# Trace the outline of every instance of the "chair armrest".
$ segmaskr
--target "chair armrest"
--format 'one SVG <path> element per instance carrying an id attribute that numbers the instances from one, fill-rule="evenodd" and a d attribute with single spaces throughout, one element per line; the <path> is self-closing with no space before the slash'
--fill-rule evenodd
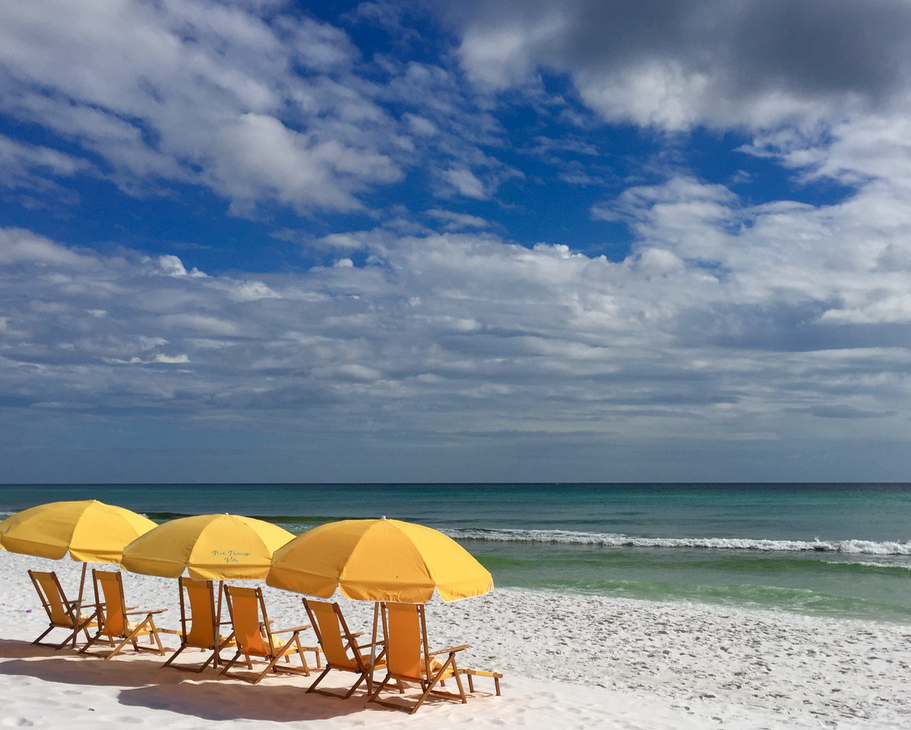
<path id="1" fill-rule="evenodd" d="M 132 615 L 145 614 L 143 615 L 159 614 L 167 611 L 167 608 L 160 608 L 162 609 L 142 610 L 126 611 L 125 613 L 128 615 Z"/>
<path id="2" fill-rule="evenodd" d="M 157 629 L 162 633 L 164 633 L 176 635 L 182 635 L 183 632 L 177 630 L 165 628 L 159 628 L 161 629 Z"/>
<path id="3" fill-rule="evenodd" d="M 430 656 L 446 653 L 454 653 L 465 649 L 470 648 L 470 645 L 462 645 L 454 647 L 439 650 L 429 653 Z"/>
<path id="4" fill-rule="evenodd" d="M 277 634 L 295 632 L 299 632 L 311 628 L 311 625 L 305 625 L 296 627 L 283 629 L 279 630 L 272 630 L 271 633 L 273 634 Z"/>
<path id="5" fill-rule="evenodd" d="M 376 646 L 385 646 L 385 641 L 380 641 L 367 643 L 363 644 L 359 644 L 355 642 L 351 643 L 352 647 L 356 649 L 361 649 L 370 648 Z"/>

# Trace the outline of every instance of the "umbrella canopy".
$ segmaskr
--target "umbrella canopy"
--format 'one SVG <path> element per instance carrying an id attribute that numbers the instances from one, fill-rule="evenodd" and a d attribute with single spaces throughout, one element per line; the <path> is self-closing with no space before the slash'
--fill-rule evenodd
<path id="1" fill-rule="evenodd" d="M 156 523 L 139 514 L 94 500 L 48 503 L 27 509 L 10 516 L 0 523 L 0 544 L 9 551 L 46 558 L 62 559 L 68 552 L 73 560 L 87 562 L 118 563 L 124 547 L 141 535 L 156 527 Z"/>
<path id="2" fill-rule="evenodd" d="M 427 603 L 436 589 L 444 600 L 449 601 L 485 594 L 493 588 L 492 576 L 475 558 L 456 542 L 439 531 L 421 525 L 384 518 L 380 520 L 348 520 L 324 524 L 297 537 L 275 553 L 267 580 L 268 585 L 328 599 L 338 587 L 346 598 L 357 600 Z"/>
<path id="3" fill-rule="evenodd" d="M 187 569 L 191 578 L 201 580 L 264 579 L 269 570 L 273 552 L 295 537 L 291 533 L 273 524 L 253 518 L 224 514 L 194 516 L 172 520 L 159 526 L 132 542 L 124 551 L 121 565 L 131 572 L 168 577 L 179 577 Z"/>

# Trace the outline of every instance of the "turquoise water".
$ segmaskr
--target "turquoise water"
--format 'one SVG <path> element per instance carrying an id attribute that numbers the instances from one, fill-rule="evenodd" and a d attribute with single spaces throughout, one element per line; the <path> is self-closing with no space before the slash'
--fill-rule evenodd
<path id="1" fill-rule="evenodd" d="M 911 485 L 761 485 L 550 485 L 485 484 L 481 485 L 136 485 L 0 486 L 0 513 L 9 513 L 47 501 L 94 498 L 142 512 L 159 521 L 187 514 L 226 512 L 264 517 L 298 533 L 330 519 L 386 516 L 423 523 L 451 534 L 491 570 L 497 585 L 592 593 L 641 599 L 775 608 L 802 613 L 911 623 Z"/>

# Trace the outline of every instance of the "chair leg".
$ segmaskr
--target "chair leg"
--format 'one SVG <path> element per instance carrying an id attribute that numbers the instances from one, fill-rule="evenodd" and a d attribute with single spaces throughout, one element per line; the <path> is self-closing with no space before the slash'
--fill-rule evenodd
<path id="1" fill-rule="evenodd" d="M 76 639 L 79 629 L 74 630 L 76 631 L 71 631 L 61 643 L 51 645 L 55 650 L 59 650 L 72 641 L 75 648 Z M 43 639 L 52 631 L 56 628 L 67 628 L 65 627 L 59 627 L 53 624 L 32 642 L 32 645 L 41 645 Z M 88 637 L 87 630 L 86 633 Z"/>
<path id="2" fill-rule="evenodd" d="M 221 643 L 217 643 L 213 655 L 214 661 L 213 668 L 217 670 L 220 664 L 224 663 L 221 657 L 220 652 L 233 640 L 235 635 L 233 631 L 228 637 L 221 642 L 220 638 L 216 641 Z"/>
<path id="3" fill-rule="evenodd" d="M 243 652 L 237 651 L 233 658 L 229 661 L 219 673 L 219 675 L 227 675 L 227 672 L 232 668 L 239 658 Z M 248 662 L 249 665 L 249 659 Z"/>
<path id="4" fill-rule="evenodd" d="M 461 681 L 460 674 L 456 666 L 455 659 L 453 659 L 452 668 L 453 666 L 453 671 L 456 682 L 459 689 L 459 694 L 461 698 L 462 704 L 467 704 L 467 698 Z"/>
<path id="5" fill-rule="evenodd" d="M 102 636 L 102 628 L 99 626 L 99 630 L 94 637 L 91 637 L 87 643 L 78 653 L 86 653 L 89 648 Z"/>
<path id="6" fill-rule="evenodd" d="M 246 681 L 250 681 L 252 684 L 256 684 L 262 680 L 270 671 L 283 671 L 288 672 L 292 670 L 281 668 L 276 666 L 282 658 L 287 658 L 287 650 L 291 648 L 292 640 L 290 640 L 278 650 L 268 662 L 267 665 L 258 676 L 251 680 L 247 679 Z M 305 672 L 308 677 L 310 672 L 305 667 Z"/>
<path id="7" fill-rule="evenodd" d="M 391 677 L 387 674 L 386 678 L 380 683 L 372 694 L 368 698 L 367 702 L 379 702 L 378 697 L 389 681 Z"/>
<path id="8" fill-rule="evenodd" d="M 165 668 L 171 665 L 174 660 L 181 654 L 183 650 L 187 648 L 187 644 L 182 644 L 166 661 L 160 668 Z M 174 667 L 177 668 L 184 668 L 182 667 Z"/>
<path id="9" fill-rule="evenodd" d="M 58 649 L 63 648 L 66 644 L 71 642 L 74 649 L 76 648 L 79 632 L 82 631 L 88 641 L 90 637 L 88 630 L 89 625 L 94 621 L 97 614 L 97 611 L 80 623 L 78 620 L 78 615 L 74 617 L 74 628 L 71 634 L 56 648 Z"/>
<path id="10" fill-rule="evenodd" d="M 165 652 L 163 645 L 160 638 L 160 632 L 155 625 L 153 620 L 150 616 L 149 618 L 151 630 L 150 633 L 150 639 L 153 638 L 160 656 L 164 656 Z"/>
<path id="11" fill-rule="evenodd" d="M 40 644 L 41 640 L 47 636 L 56 626 L 52 623 L 51 626 L 32 642 L 32 645 L 36 645 Z"/>
<path id="12" fill-rule="evenodd" d="M 300 641 L 299 634 L 295 631 L 294 638 L 294 643 L 296 648 L 296 652 L 300 658 L 306 676 L 310 676 L 310 671 L 305 656 L 303 647 Z M 290 656 L 286 655 L 290 663 Z"/>
<path id="13" fill-rule="evenodd" d="M 244 654 L 240 647 L 234 657 L 221 670 L 219 674 L 256 684 L 270 672 L 286 672 L 310 676 L 310 668 L 306 659 L 305 650 L 311 650 L 315 653 L 317 669 L 321 667 L 318 648 L 312 647 L 304 647 L 300 639 L 300 631 L 294 631 L 287 641 L 279 647 L 270 646 L 271 652 L 270 656 L 265 657 L 267 663 L 265 668 L 259 674 L 252 678 L 229 673 L 243 654 L 247 669 L 253 671 L 254 667 L 250 655 Z M 234 635 L 232 631 L 232 635 L 218 646 L 213 656 L 216 666 L 223 661 L 219 653 L 231 640 Z M 301 669 L 294 666 L 284 666 L 284 664 L 292 664 L 291 652 L 296 652 L 301 661 Z M 260 631 L 264 644 L 269 645 L 272 635 L 261 626 Z M 312 686 L 316 685 L 325 675 L 324 673 Z"/>
<path id="14" fill-rule="evenodd" d="M 278 656 L 269 661 L 267 665 L 260 674 L 253 679 L 245 679 L 252 684 L 256 684 L 260 682 L 265 676 L 274 666 L 278 660 Z"/>
<path id="15" fill-rule="evenodd" d="M 307 693 L 312 692 L 316 692 L 325 695 L 343 699 L 349 699 L 364 681 L 368 679 L 367 673 L 356 672 L 360 675 L 356 681 L 346 692 L 342 693 L 328 690 L 318 689 L 317 686 L 333 667 L 327 666 L 315 681 L 311 685 L 307 690 Z M 368 698 L 371 693 L 368 688 Z"/>
<path id="16" fill-rule="evenodd" d="M 332 669 L 328 665 L 325 669 L 310 686 L 306 691 L 307 693 L 317 691 L 315 692 L 320 692 L 316 688 L 317 686 L 323 679 L 328 673 Z"/>
<path id="17" fill-rule="evenodd" d="M 460 678 L 458 669 L 455 662 L 455 657 L 453 653 L 448 658 L 428 683 L 426 688 L 421 696 L 410 711 L 410 714 L 414 714 L 420 707 L 431 693 L 438 682 L 442 683 L 442 677 L 448 667 L 451 667 L 459 689 L 459 696 L 463 705 L 468 702 Z"/>
<path id="18" fill-rule="evenodd" d="M 128 642 L 132 644 L 133 648 L 137 651 L 154 651 L 162 657 L 165 653 L 157 628 L 151 615 L 148 615 L 146 619 L 139 623 L 105 658 L 106 661 L 119 653 Z M 139 645 L 137 640 L 141 634 L 142 630 L 147 627 L 149 633 L 151 646 L 147 647 Z"/>
<path id="19" fill-rule="evenodd" d="M 116 646 L 114 650 L 105 657 L 105 660 L 109 660 L 122 650 L 123 648 L 128 642 L 132 644 L 133 648 L 138 651 L 139 647 L 136 640 L 138 633 L 146 621 L 144 621 L 136 627 Z"/>
<path id="20" fill-rule="evenodd" d="M 290 667 L 286 668 L 276 666 L 279 660 L 284 657 L 290 662 L 289 652 L 295 651 L 301 659 L 302 665 L 302 673 L 306 676 L 310 676 L 310 671 L 303 653 L 303 649 L 300 643 L 299 636 L 299 632 L 294 632 L 293 636 L 284 644 L 275 651 L 274 657 L 270 662 L 263 674 L 267 671 L 272 670 L 278 672 L 300 673 L 295 669 Z"/>
<path id="21" fill-rule="evenodd" d="M 114 650 L 104 657 L 105 660 L 109 660 L 118 653 L 119 653 L 126 644 L 132 640 L 134 648 L 136 646 L 134 638 L 130 635 L 123 639 L 120 643 L 115 646 Z"/>
<path id="22" fill-rule="evenodd" d="M 213 650 L 211 654 L 206 661 L 195 670 L 196 673 L 200 673 L 204 670 L 211 664 L 215 667 L 217 667 L 217 662 L 216 662 L 218 655 L 217 650 Z"/>
<path id="23" fill-rule="evenodd" d="M 356 682 L 348 691 L 344 696 L 344 699 L 349 699 L 358 688 L 367 678 L 367 674 L 361 674 Z"/>

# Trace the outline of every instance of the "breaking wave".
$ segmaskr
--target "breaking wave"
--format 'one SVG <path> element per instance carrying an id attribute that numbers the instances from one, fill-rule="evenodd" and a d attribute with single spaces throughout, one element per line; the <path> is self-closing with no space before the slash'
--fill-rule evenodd
<path id="1" fill-rule="evenodd" d="M 816 539 L 812 541 L 739 538 L 664 538 L 640 537 L 611 533 L 595 533 L 554 530 L 531 530 L 509 529 L 490 530 L 478 529 L 443 530 L 450 537 L 461 540 L 480 540 L 502 542 L 515 542 L 587 545 L 606 547 L 677 548 L 756 551 L 769 552 L 814 552 L 865 555 L 894 555 L 911 556 L 911 542 L 886 541 L 880 542 L 853 539 L 828 541 Z"/>

